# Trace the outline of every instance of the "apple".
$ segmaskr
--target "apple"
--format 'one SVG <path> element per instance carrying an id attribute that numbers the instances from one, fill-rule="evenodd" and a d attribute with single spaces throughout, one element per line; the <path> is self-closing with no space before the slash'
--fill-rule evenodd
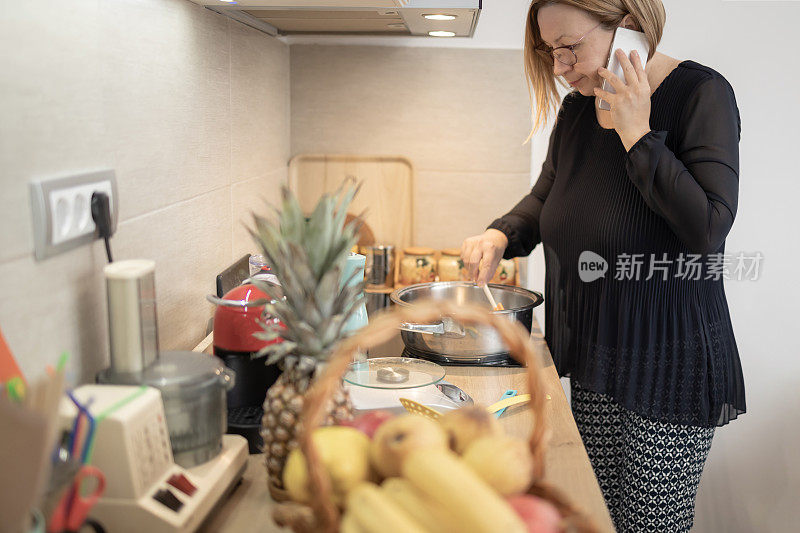
<path id="1" fill-rule="evenodd" d="M 503 436 L 503 430 L 499 421 L 482 406 L 475 405 L 448 411 L 438 419 L 440 425 L 448 436 L 451 449 L 460 455 L 464 453 L 471 443 L 483 437 L 496 436 Z"/>
<path id="2" fill-rule="evenodd" d="M 543 499 L 532 495 L 524 494 L 508 497 L 507 501 L 526 524 L 528 533 L 560 533 L 561 529 L 560 524 L 562 518 L 555 506 Z"/>
<path id="3" fill-rule="evenodd" d="M 373 466 L 384 478 L 401 476 L 402 464 L 411 452 L 417 450 L 448 450 L 447 436 L 436 422 L 425 417 L 413 414 L 406 414 L 394 418 L 381 425 L 376 432 L 370 447 L 370 453 Z"/>
<path id="4" fill-rule="evenodd" d="M 372 439 L 379 426 L 394 416 L 393 414 L 387 411 L 375 410 L 359 416 L 351 420 L 341 422 L 340 425 L 354 428 L 361 431 Z"/>

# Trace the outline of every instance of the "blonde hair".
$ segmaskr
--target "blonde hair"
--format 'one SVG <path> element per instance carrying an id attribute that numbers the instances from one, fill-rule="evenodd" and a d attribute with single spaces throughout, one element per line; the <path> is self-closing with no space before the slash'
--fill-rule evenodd
<path id="1" fill-rule="evenodd" d="M 630 14 L 640 29 L 646 36 L 650 50 L 648 60 L 652 57 L 661 38 L 666 19 L 665 11 L 661 0 L 532 0 L 529 9 L 526 24 L 524 51 L 525 70 L 531 102 L 533 125 L 529 138 L 542 126 L 547 123 L 549 116 L 557 112 L 560 102 L 553 72 L 553 60 L 548 56 L 537 52 L 537 48 L 544 44 L 538 27 L 537 18 L 539 9 L 549 4 L 562 4 L 581 9 L 599 21 L 605 29 L 612 30 L 620 24 L 626 15 Z"/>

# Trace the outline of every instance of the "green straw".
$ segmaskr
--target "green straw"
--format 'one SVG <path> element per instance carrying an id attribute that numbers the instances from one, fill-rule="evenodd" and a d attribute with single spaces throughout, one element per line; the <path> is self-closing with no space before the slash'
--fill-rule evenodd
<path id="1" fill-rule="evenodd" d="M 21 377 L 17 376 L 6 382 L 7 395 L 13 402 L 20 403 L 24 400 L 26 393 L 26 387 L 24 382 Z"/>
<path id="2" fill-rule="evenodd" d="M 89 464 L 93 455 L 95 436 L 100 422 L 122 407 L 128 404 L 143 394 L 148 390 L 147 386 L 142 385 L 128 396 L 116 402 L 95 417 L 95 426 L 94 431 L 88 444 L 88 450 L 85 464 Z"/>
<path id="3" fill-rule="evenodd" d="M 68 351 L 63 351 L 60 356 L 56 367 L 59 372 L 63 371 L 70 356 L 70 355 Z"/>

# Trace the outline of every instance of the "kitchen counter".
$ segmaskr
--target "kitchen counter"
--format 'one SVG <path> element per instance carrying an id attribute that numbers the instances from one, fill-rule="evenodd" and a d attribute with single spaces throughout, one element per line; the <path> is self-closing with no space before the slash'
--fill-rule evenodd
<path id="1" fill-rule="evenodd" d="M 560 489 L 593 520 L 600 532 L 614 532 L 613 525 L 556 371 L 548 348 L 538 325 L 534 323 L 533 340 L 544 367 L 543 378 L 545 393 L 550 396 L 547 401 L 551 434 L 546 456 L 546 480 Z M 271 521 L 271 512 L 274 505 L 266 486 L 266 475 L 261 454 L 249 457 L 242 484 L 214 512 L 201 531 L 211 532 L 278 532 L 287 530 L 278 527 Z M 446 380 L 464 389 L 479 404 L 488 405 L 498 400 L 506 389 L 515 389 L 522 393 L 527 392 L 525 370 L 520 368 L 460 367 L 447 366 Z M 531 424 L 531 416 L 526 406 L 515 406 L 506 410 L 500 420 L 507 433 L 526 438 Z M 401 353 L 403 346 L 399 336 L 370 353 L 374 356 L 396 356 Z M 211 339 L 209 335 L 195 350 L 210 352 Z"/>

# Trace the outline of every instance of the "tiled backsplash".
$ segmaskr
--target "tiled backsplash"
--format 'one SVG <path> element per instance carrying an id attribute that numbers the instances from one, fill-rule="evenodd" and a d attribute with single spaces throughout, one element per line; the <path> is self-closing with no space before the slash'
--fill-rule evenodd
<path id="1" fill-rule="evenodd" d="M 411 159 L 416 168 L 415 217 L 417 244 L 440 248 L 460 245 L 465 237 L 481 232 L 496 217 L 510 209 L 530 188 L 530 144 L 523 144 L 531 126 L 528 92 L 525 85 L 521 50 L 498 50 L 403 47 L 292 45 L 291 50 L 292 154 L 314 153 L 399 154 Z"/>
<path id="2" fill-rule="evenodd" d="M 0 88 L 0 225 L 1 326 L 25 373 L 38 373 L 64 349 L 72 352 L 71 379 L 86 380 L 106 364 L 108 355 L 104 284 L 101 273 L 105 258 L 100 241 L 41 262 L 34 262 L 27 183 L 30 179 L 104 168 L 115 168 L 119 187 L 120 223 L 112 242 L 115 258 L 154 258 L 161 349 L 188 349 L 202 338 L 213 309 L 202 297 L 213 290 L 214 275 L 253 247 L 244 226 L 251 210 L 263 208 L 262 199 L 276 200 L 291 153 L 401 154 L 412 160 L 418 173 L 415 194 L 418 243 L 438 247 L 458 245 L 465 236 L 481 231 L 492 218 L 510 208 L 529 188 L 530 146 L 522 145 L 531 124 L 519 50 L 432 49 L 349 46 L 288 45 L 184 0 L 95 1 L 76 0 L 53 16 L 42 16 L 49 2 L 33 0 L 19 4 L 0 21 L 0 60 L 13 75 Z"/>
<path id="3" fill-rule="evenodd" d="M 276 199 L 279 184 L 285 179 L 289 150 L 289 49 L 284 43 L 184 0 L 149 0 L 104 2 L 75 0 L 53 12 L 52 2 L 33 0 L 17 5 L 0 19 L 0 63 L 8 74 L 0 88 L 0 225 L 0 287 L 0 325 L 26 374 L 36 374 L 64 350 L 72 352 L 71 378 L 88 379 L 106 363 L 108 350 L 104 284 L 101 272 L 106 260 L 99 242 L 38 263 L 34 261 L 27 182 L 32 178 L 103 168 L 115 168 L 119 187 L 120 223 L 112 242 L 115 259 L 146 258 L 155 259 L 161 348 L 188 349 L 202 338 L 213 309 L 202 296 L 214 290 L 214 275 L 252 247 L 243 226 L 250 210 L 262 207 L 261 198 Z"/>

